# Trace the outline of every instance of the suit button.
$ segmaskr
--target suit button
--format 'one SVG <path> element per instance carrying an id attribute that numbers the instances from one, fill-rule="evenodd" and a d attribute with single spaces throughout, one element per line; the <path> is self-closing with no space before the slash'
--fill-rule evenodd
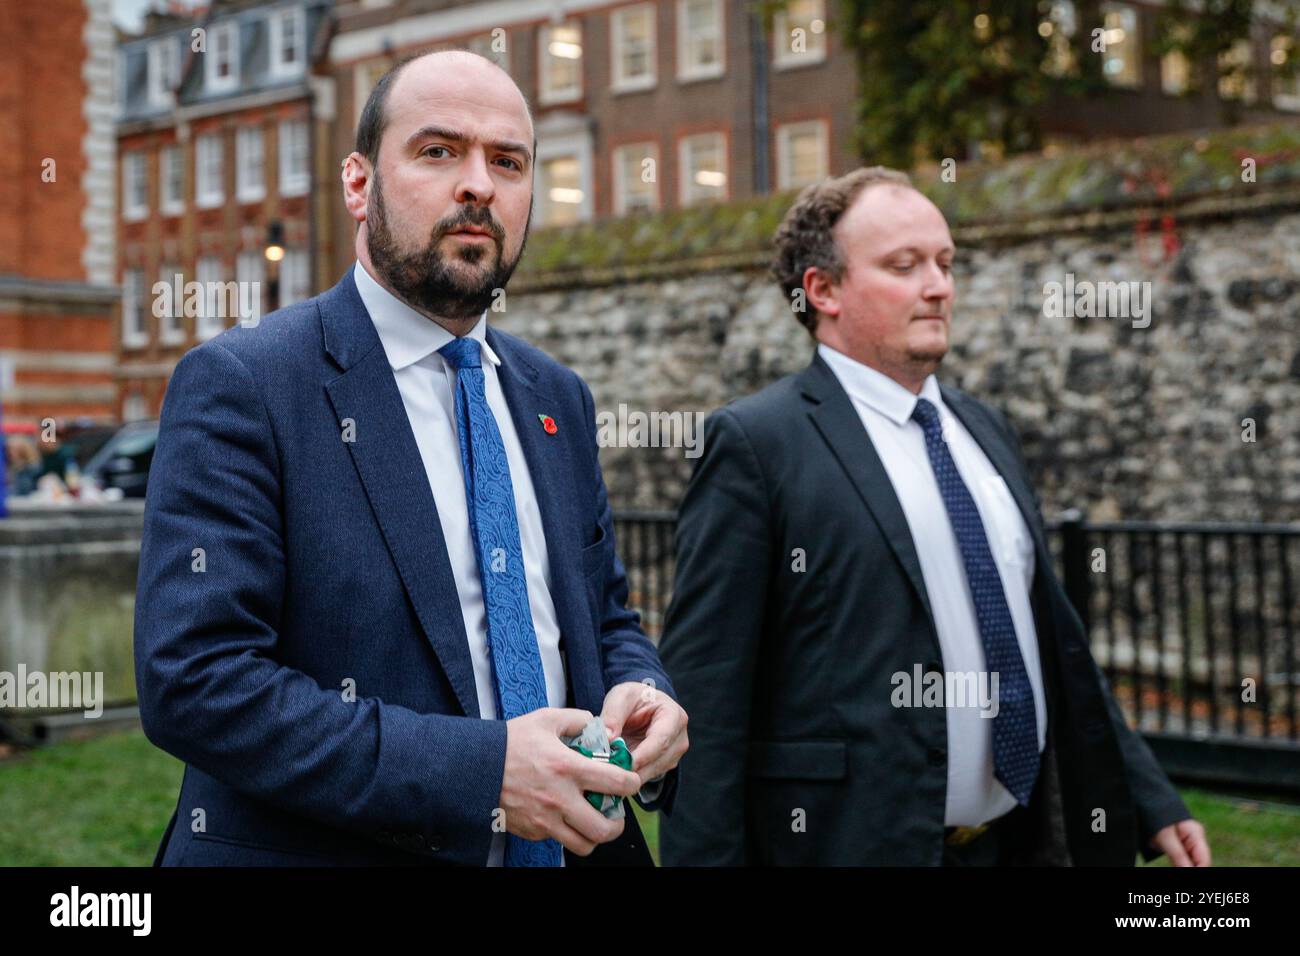
<path id="1" fill-rule="evenodd" d="M 927 761 L 932 766 L 940 766 L 944 764 L 946 759 L 946 750 L 939 748 L 930 748 L 927 753 Z"/>

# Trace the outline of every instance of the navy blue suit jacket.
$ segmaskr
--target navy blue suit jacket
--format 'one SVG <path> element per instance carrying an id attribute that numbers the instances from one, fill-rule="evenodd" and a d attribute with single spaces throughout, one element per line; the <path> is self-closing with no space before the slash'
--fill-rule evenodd
<path id="1" fill-rule="evenodd" d="M 165 865 L 486 863 L 503 777 L 506 723 L 481 719 L 459 601 L 427 477 L 391 368 L 349 271 L 331 291 L 266 316 L 255 328 L 233 328 L 185 354 L 170 378 L 148 487 L 135 619 L 135 665 L 142 726 L 150 740 L 186 763 L 179 801 L 155 860 Z M 607 690 L 620 682 L 649 680 L 671 696 L 675 693 L 628 600 L 625 571 L 615 552 L 611 512 L 597 457 L 593 399 L 580 377 L 513 336 L 489 328 L 488 341 L 501 358 L 500 379 L 539 498 L 571 706 L 599 713 Z M 623 837 L 593 852 L 589 862 L 649 862 L 631 813 Z M 673 771 L 655 807 L 670 809 L 677 780 Z M 538 414 L 553 416 L 559 431 L 545 433 Z"/>

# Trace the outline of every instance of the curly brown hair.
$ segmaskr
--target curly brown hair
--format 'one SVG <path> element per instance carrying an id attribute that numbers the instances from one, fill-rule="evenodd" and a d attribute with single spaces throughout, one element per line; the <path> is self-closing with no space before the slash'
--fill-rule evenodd
<path id="1" fill-rule="evenodd" d="M 810 334 L 814 336 L 818 318 L 818 311 L 795 293 L 803 289 L 803 276 L 808 267 L 817 267 L 838 283 L 844 276 L 845 262 L 833 235 L 833 228 L 862 192 L 872 185 L 891 184 L 914 188 L 907 173 L 881 166 L 860 168 L 842 176 L 828 179 L 804 187 L 786 214 L 774 237 L 774 253 L 769 272 L 783 290 L 796 317 Z"/>

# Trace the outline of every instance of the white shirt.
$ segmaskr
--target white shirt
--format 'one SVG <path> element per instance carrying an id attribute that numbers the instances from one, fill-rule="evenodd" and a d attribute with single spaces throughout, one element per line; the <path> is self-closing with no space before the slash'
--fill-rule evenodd
<path id="1" fill-rule="evenodd" d="M 376 329 L 394 375 L 427 474 L 456 587 L 473 667 L 481 718 L 496 719 L 495 690 L 488 650 L 487 620 L 475 550 L 470 530 L 462 462 L 457 435 L 454 398 L 457 372 L 436 351 L 454 339 L 453 335 L 388 292 L 358 262 L 354 268 L 355 285 Z M 567 700 L 567 685 L 559 647 L 560 633 L 550 589 L 550 568 L 541 515 L 529 469 L 496 371 L 501 361 L 485 340 L 487 310 L 468 335 L 481 343 L 486 396 L 506 452 L 521 540 L 527 593 L 546 683 L 548 706 L 563 708 Z M 495 832 L 487 865 L 502 865 L 506 836 Z"/>
<path id="2" fill-rule="evenodd" d="M 984 649 L 960 551 L 926 449 L 923 428 L 911 418 L 918 396 L 882 373 L 821 344 L 818 351 L 847 392 L 888 475 L 908 523 L 926 587 L 946 672 L 981 673 L 985 668 Z M 947 409 L 933 374 L 925 380 L 920 395 L 936 406 L 951 457 L 979 512 L 999 574 L 1034 697 L 1039 751 L 1045 745 L 1046 711 L 1041 667 L 1030 599 L 1035 560 L 1031 535 L 1005 482 L 961 422 Z M 992 719 L 981 716 L 979 706 L 947 707 L 948 779 L 945 813 L 946 826 L 974 826 L 1003 815 L 1016 805 L 1015 799 L 993 776 Z"/>

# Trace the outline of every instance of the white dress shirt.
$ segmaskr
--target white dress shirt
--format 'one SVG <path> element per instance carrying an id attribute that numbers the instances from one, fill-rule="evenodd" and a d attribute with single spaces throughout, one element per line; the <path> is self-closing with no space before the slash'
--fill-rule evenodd
<path id="1" fill-rule="evenodd" d="M 910 528 L 932 610 L 945 672 L 980 673 L 985 670 L 985 654 L 961 554 L 926 449 L 923 428 L 910 417 L 919 397 L 882 373 L 820 343 L 818 350 L 849 396 L 886 471 Z M 1005 482 L 968 431 L 946 407 L 933 374 L 925 380 L 920 395 L 936 406 L 952 458 L 978 509 L 999 574 L 1034 697 L 1039 751 L 1045 745 L 1046 713 L 1041 667 L 1030 598 L 1036 558 L 1030 533 Z M 993 776 L 992 719 L 981 716 L 979 706 L 947 707 L 948 769 L 945 826 L 974 826 L 1003 815 L 1016 805 L 1015 799 Z"/>
<path id="2" fill-rule="evenodd" d="M 494 683 L 488 651 L 487 619 L 475 549 L 471 536 L 461 455 L 457 435 L 454 397 L 457 373 L 436 350 L 453 340 L 453 335 L 391 294 L 358 263 L 354 267 L 354 282 L 379 336 L 397 384 L 427 474 L 456 587 L 473 667 L 481 718 L 496 719 Z M 521 540 L 527 593 L 545 679 L 549 707 L 565 707 L 567 690 L 557 617 L 550 591 L 551 576 L 541 515 L 529 469 L 496 371 L 501 361 L 485 340 L 486 309 L 468 336 L 481 343 L 486 396 L 506 452 Z M 495 833 L 487 865 L 502 865 L 505 844 L 504 833 Z"/>

